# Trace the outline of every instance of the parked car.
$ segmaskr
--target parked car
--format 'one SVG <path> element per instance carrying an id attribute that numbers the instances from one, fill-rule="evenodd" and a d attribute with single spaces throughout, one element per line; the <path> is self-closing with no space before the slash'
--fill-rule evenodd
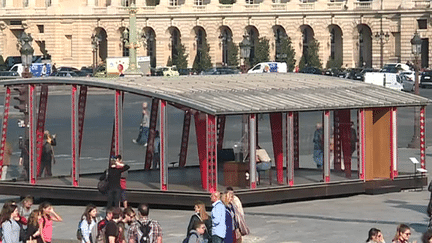
<path id="1" fill-rule="evenodd" d="M 178 69 L 179 75 L 189 75 L 193 74 L 193 72 L 192 68 L 186 68 L 184 69 Z"/>
<path id="2" fill-rule="evenodd" d="M 420 87 L 422 88 L 426 88 L 426 87 L 428 88 L 432 86 L 432 70 L 428 70 L 430 71 L 426 71 L 421 74 L 420 83 Z"/>
<path id="3" fill-rule="evenodd" d="M 175 66 L 170 66 L 172 67 L 162 67 L 156 68 L 156 73 L 161 72 L 164 74 L 161 76 L 179 76 L 179 72 L 177 70 Z M 159 76 L 158 74 L 157 76 Z"/>
<path id="4" fill-rule="evenodd" d="M 408 65 L 400 63 L 387 63 L 389 64 L 385 64 L 382 68 L 383 69 L 396 69 L 400 71 L 409 71 L 410 69 L 410 67 Z"/>
<path id="5" fill-rule="evenodd" d="M 235 74 L 239 74 L 240 72 L 239 70 L 231 68 L 225 67 L 217 67 L 206 70 L 201 74 L 205 75 L 218 75 Z"/>
<path id="6" fill-rule="evenodd" d="M 52 74 L 55 74 L 50 76 L 61 77 L 79 77 L 77 73 L 73 71 L 59 71 Z"/>
<path id="7" fill-rule="evenodd" d="M 66 71 L 79 71 L 79 69 L 73 67 L 63 66 L 58 68 L 57 67 L 57 72 Z"/>
<path id="8" fill-rule="evenodd" d="M 322 74 L 322 72 L 319 68 L 313 67 L 304 67 L 303 69 L 298 72 L 302 73 L 315 74 Z"/>
<path id="9" fill-rule="evenodd" d="M 88 67 L 82 66 L 80 72 L 87 74 L 84 76 L 89 76 L 89 77 L 93 76 L 93 69 L 92 67 Z"/>
<path id="10" fill-rule="evenodd" d="M 403 86 L 403 91 L 411 92 L 414 91 L 415 86 L 415 82 L 407 77 L 406 75 L 401 74 L 397 75 L 399 76 L 398 82 L 400 82 Z"/>
<path id="11" fill-rule="evenodd" d="M 411 80 L 415 82 L 415 72 L 410 70 L 408 71 L 403 71 L 399 74 L 404 75 Z"/>
<path id="12" fill-rule="evenodd" d="M 372 68 L 365 68 L 359 73 L 357 73 L 354 79 L 357 80 L 359 80 L 364 81 L 364 77 L 367 72 L 374 72 L 378 71 Z"/>

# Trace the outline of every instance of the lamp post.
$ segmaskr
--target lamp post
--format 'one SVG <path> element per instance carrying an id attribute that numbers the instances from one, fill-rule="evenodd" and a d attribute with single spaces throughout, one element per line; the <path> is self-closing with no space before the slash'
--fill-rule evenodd
<path id="1" fill-rule="evenodd" d="M 31 45 L 31 43 L 33 39 L 30 34 L 26 34 L 24 31 L 19 39 L 20 43 L 21 41 L 21 46 L 20 51 L 21 55 L 22 63 L 24 67 L 24 71 L 22 73 L 22 77 L 25 78 L 31 78 L 32 74 L 29 70 L 32 64 L 32 62 L 34 50 Z"/>
<path id="2" fill-rule="evenodd" d="M 381 29 L 378 33 L 377 31 L 374 36 L 376 40 L 380 42 L 380 67 L 383 67 L 383 62 L 384 48 L 384 44 L 388 42 L 390 37 L 389 33 L 387 32 L 384 33 L 383 29 L 382 28 L 382 18 L 381 20 Z"/>
<path id="3" fill-rule="evenodd" d="M 418 34 L 419 33 L 415 32 L 414 36 L 411 40 L 412 49 L 412 53 L 414 56 L 415 79 L 415 94 L 419 96 L 419 75 L 418 58 L 421 53 L 422 40 Z M 409 148 L 420 148 L 420 134 L 419 123 L 420 119 L 419 115 L 419 108 L 415 106 L 414 111 L 414 133 L 413 137 L 411 141 L 408 145 Z"/>
<path id="4" fill-rule="evenodd" d="M 133 76 L 143 76 L 142 72 L 138 69 L 137 60 L 137 50 L 140 46 L 137 36 L 138 35 L 137 31 L 136 22 L 136 14 L 138 10 L 136 7 L 134 0 L 132 3 L 129 8 L 128 6 L 129 14 L 129 27 L 130 33 L 126 28 L 124 32 L 123 33 L 123 40 L 125 44 L 126 47 L 129 48 L 129 65 L 127 69 L 124 74 L 126 76 L 132 77 Z"/>
<path id="5" fill-rule="evenodd" d="M 247 70 L 246 63 L 246 59 L 249 58 L 250 54 L 250 50 L 251 46 L 250 40 L 249 42 L 247 35 L 246 37 L 245 35 L 241 43 L 239 43 L 240 51 L 240 56 L 243 61 L 242 67 Z"/>
<path id="6" fill-rule="evenodd" d="M 93 56 L 93 73 L 94 75 L 97 65 L 98 65 L 97 60 L 97 53 L 101 39 L 99 35 L 92 34 L 91 39 L 92 50 Z"/>

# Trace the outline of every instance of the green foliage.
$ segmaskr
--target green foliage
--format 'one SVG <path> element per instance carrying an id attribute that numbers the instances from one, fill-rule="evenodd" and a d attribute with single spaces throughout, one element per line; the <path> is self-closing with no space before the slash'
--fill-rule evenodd
<path id="1" fill-rule="evenodd" d="M 269 45 L 269 39 L 265 38 L 267 37 L 262 37 L 260 38 L 259 38 L 255 45 L 254 52 L 254 56 L 251 65 L 252 66 L 258 63 L 263 62 L 268 62 L 269 60 L 269 50 L 270 46 Z"/>
<path id="2" fill-rule="evenodd" d="M 180 43 L 175 47 L 177 51 L 177 54 L 173 56 L 172 60 L 172 64 L 176 66 L 178 70 L 179 69 L 186 69 L 188 65 L 188 60 L 187 62 L 188 54 L 186 54 L 185 46 L 182 44 Z"/>
<path id="3" fill-rule="evenodd" d="M 335 59 L 331 58 L 329 58 L 327 62 L 326 67 L 327 69 L 332 68 L 341 68 L 342 66 L 342 60 L 339 58 Z"/>
<path id="4" fill-rule="evenodd" d="M 292 46 L 292 42 L 290 37 L 286 37 L 288 38 L 283 38 L 281 42 L 281 51 L 280 55 L 281 55 L 280 61 L 285 62 L 286 62 L 287 66 L 287 67 L 290 72 L 294 70 L 296 62 L 295 57 L 295 51 L 293 47 Z"/>
<path id="5" fill-rule="evenodd" d="M 173 62 L 171 57 L 170 55 L 167 62 L 167 66 L 172 66 L 173 64 Z"/>
<path id="6" fill-rule="evenodd" d="M 197 50 L 197 53 L 194 60 L 193 66 L 194 72 L 195 70 L 198 74 L 199 73 L 212 67 L 211 58 L 209 54 L 210 47 L 209 46 L 205 39 L 204 38 L 202 46 Z"/>
<path id="7" fill-rule="evenodd" d="M 300 70 L 306 66 L 315 67 L 320 69 L 322 68 L 322 64 L 321 61 L 319 57 L 319 43 L 316 39 L 312 39 L 308 44 L 308 46 L 307 57 L 306 57 L 303 55 L 300 61 L 300 62 L 299 66 Z"/>
<path id="8" fill-rule="evenodd" d="M 228 51 L 227 58 L 227 65 L 231 67 L 236 67 L 239 65 L 239 61 L 238 57 L 239 49 L 238 45 L 231 41 L 229 41 L 227 47 Z"/>

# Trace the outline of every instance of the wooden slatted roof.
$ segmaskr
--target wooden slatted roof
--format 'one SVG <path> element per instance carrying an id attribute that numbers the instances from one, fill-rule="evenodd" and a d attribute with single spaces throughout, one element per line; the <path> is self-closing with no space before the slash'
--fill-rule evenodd
<path id="1" fill-rule="evenodd" d="M 44 83 L 53 84 L 72 84 L 111 89 L 115 89 L 165 100 L 169 102 L 184 106 L 213 115 L 228 114 L 262 113 L 296 111 L 309 111 L 343 109 L 351 109 L 394 106 L 399 107 L 428 105 L 432 100 L 413 94 L 394 90 L 361 82 L 327 76 L 295 73 L 277 74 L 257 74 L 196 76 L 162 77 L 119 78 L 111 79 L 85 78 L 72 78 L 56 77 L 8 80 L 0 81 L 1 85 L 15 85 L 29 83 L 40 84 Z"/>

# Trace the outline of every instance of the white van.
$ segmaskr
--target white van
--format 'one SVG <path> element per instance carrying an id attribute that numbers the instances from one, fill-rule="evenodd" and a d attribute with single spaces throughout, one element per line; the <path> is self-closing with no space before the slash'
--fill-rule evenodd
<path id="1" fill-rule="evenodd" d="M 404 88 L 401 80 L 398 74 L 394 73 L 373 72 L 366 72 L 364 82 L 381 86 L 401 91 L 405 89 Z"/>
<path id="2" fill-rule="evenodd" d="M 287 64 L 284 62 L 262 62 L 264 63 L 259 63 L 249 70 L 248 73 L 267 73 L 271 72 L 286 73 L 287 71 Z"/>

